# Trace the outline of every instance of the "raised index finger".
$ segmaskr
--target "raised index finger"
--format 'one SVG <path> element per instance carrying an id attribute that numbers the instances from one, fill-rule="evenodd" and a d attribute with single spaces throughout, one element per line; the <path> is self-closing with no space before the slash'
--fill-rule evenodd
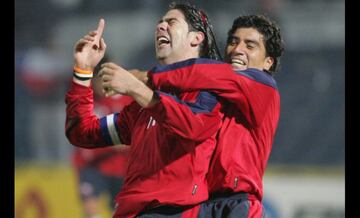
<path id="1" fill-rule="evenodd" d="M 105 20 L 102 18 L 101 18 L 98 24 L 98 26 L 97 31 L 96 29 L 97 35 L 95 36 L 96 38 L 95 47 L 98 48 L 100 47 L 100 40 L 102 37 L 105 25 Z"/>
<path id="2" fill-rule="evenodd" d="M 99 22 L 97 30 L 98 34 L 97 35 L 100 40 L 101 38 L 102 37 L 105 25 L 105 21 L 102 17 Z"/>

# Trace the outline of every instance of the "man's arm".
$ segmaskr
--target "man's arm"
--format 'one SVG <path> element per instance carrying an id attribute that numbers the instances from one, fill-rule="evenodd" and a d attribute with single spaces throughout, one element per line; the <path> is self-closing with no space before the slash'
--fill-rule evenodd
<path id="1" fill-rule="evenodd" d="M 80 147 L 92 148 L 110 146 L 118 144 L 131 144 L 131 137 L 130 130 L 132 121 L 130 116 L 131 112 L 127 107 L 120 113 L 112 114 L 99 118 L 94 114 L 93 109 L 94 105 L 93 92 L 91 88 L 72 82 L 70 89 L 67 93 L 65 98 L 66 106 L 66 119 L 65 132 L 67 137 L 71 144 Z"/>
<path id="2" fill-rule="evenodd" d="M 199 90 L 205 90 L 210 91 L 226 99 L 234 104 L 242 113 L 248 121 L 250 125 L 255 126 L 259 125 L 262 121 L 266 111 L 271 104 L 276 101 L 278 93 L 275 80 L 264 72 L 254 69 L 249 69 L 245 71 L 241 71 L 237 72 L 232 69 L 231 65 L 221 62 L 208 59 L 191 59 L 173 65 L 169 65 L 165 67 L 156 67 L 148 72 L 149 80 L 155 90 L 179 92 Z"/>
<path id="3" fill-rule="evenodd" d="M 220 128 L 222 117 L 220 110 L 220 105 L 215 95 L 207 92 L 191 93 L 185 93 L 188 95 L 192 95 L 197 96 L 190 101 L 184 101 L 173 95 L 155 90 L 155 95 L 160 100 L 151 107 L 145 108 L 165 130 L 169 132 L 170 134 L 180 136 L 180 137 L 194 141 L 203 141 L 210 137 Z"/>
<path id="4" fill-rule="evenodd" d="M 126 143 L 130 144 L 130 140 L 126 137 L 127 130 L 125 121 L 121 123 L 122 127 L 118 124 L 119 120 L 119 114 L 113 114 L 99 119 L 93 112 L 94 103 L 93 96 L 93 91 L 91 88 L 91 84 L 92 72 L 96 66 L 104 56 L 106 48 L 105 42 L 102 36 L 105 24 L 104 20 L 100 19 L 97 30 L 90 32 L 82 38 L 75 44 L 74 53 L 74 74 L 70 89 L 66 95 L 66 123 L 65 130 L 67 138 L 73 145 L 81 147 L 86 147 L 90 148 L 107 146 L 122 143 Z M 122 139 L 118 133 L 119 128 L 124 130 L 120 131 L 125 133 Z"/>
<path id="5" fill-rule="evenodd" d="M 187 139 L 198 141 L 204 140 L 214 134 L 220 126 L 221 119 L 219 111 L 220 107 L 215 96 L 204 92 L 198 95 L 196 99 L 192 103 L 180 100 L 176 96 L 161 92 L 154 91 L 123 68 L 113 63 L 104 63 L 99 74 L 103 80 L 103 87 L 112 90 L 117 93 L 130 96 L 140 105 L 145 109 L 148 110 L 157 121 L 161 125 L 171 133 Z"/>

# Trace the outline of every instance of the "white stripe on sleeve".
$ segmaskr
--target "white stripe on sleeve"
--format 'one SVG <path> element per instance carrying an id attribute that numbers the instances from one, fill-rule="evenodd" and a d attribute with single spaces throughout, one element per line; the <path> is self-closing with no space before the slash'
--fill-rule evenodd
<path id="1" fill-rule="evenodd" d="M 122 144 L 121 143 L 120 139 L 116 130 L 115 123 L 117 121 L 114 121 L 114 114 L 112 114 L 107 116 L 106 117 L 107 125 L 109 133 L 110 136 L 114 145 L 118 144 Z"/>

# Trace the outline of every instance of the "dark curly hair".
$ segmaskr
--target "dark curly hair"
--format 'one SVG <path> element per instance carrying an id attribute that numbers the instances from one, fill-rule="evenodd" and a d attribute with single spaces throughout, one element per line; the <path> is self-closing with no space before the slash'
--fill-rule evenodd
<path id="1" fill-rule="evenodd" d="M 186 22 L 189 24 L 189 31 L 199 31 L 204 33 L 205 38 L 200 46 L 200 57 L 204 58 L 208 58 L 218 60 L 222 60 L 221 54 L 216 43 L 215 37 L 213 32 L 213 28 L 208 17 L 204 11 L 198 9 L 194 6 L 187 3 L 176 3 L 174 2 L 169 5 L 169 10 L 175 9 L 179 10 L 184 14 Z"/>
<path id="2" fill-rule="evenodd" d="M 233 23 L 232 27 L 228 32 L 227 44 L 229 43 L 235 31 L 239 28 L 254 28 L 258 30 L 264 37 L 264 41 L 266 52 L 266 56 L 270 56 L 270 57 L 274 58 L 274 62 L 269 71 L 271 75 L 275 74 L 279 70 L 280 64 L 280 58 L 284 50 L 284 44 L 280 33 L 280 29 L 278 25 L 273 21 L 263 15 L 243 15 L 245 16 L 240 16 L 235 19 Z"/>

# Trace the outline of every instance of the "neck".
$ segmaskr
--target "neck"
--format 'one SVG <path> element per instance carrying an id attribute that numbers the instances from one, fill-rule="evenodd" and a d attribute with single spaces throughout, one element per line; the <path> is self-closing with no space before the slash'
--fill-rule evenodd
<path id="1" fill-rule="evenodd" d="M 161 65 L 167 65 L 182 61 L 183 61 L 193 58 L 198 58 L 200 57 L 198 53 L 197 55 L 191 55 L 175 58 L 169 58 L 159 59 L 160 66 Z"/>

